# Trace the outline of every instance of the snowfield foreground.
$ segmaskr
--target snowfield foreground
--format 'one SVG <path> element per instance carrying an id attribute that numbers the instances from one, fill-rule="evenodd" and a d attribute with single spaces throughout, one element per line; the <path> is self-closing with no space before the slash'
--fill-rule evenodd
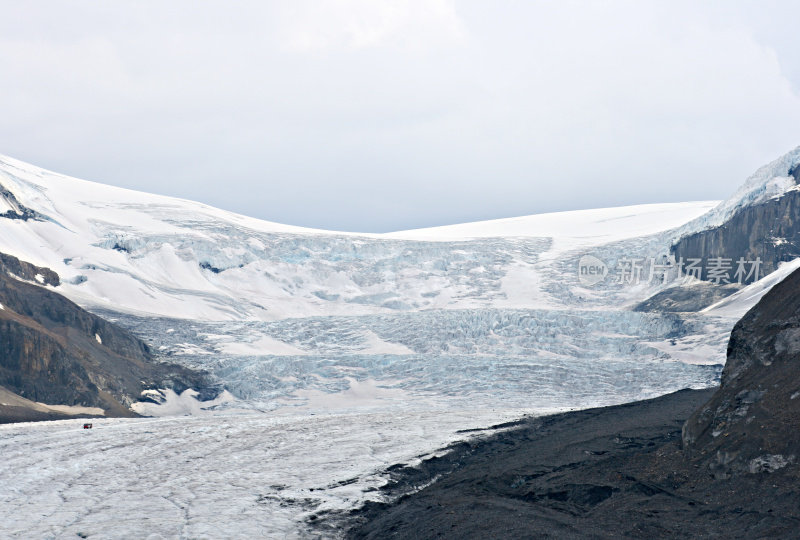
<path id="1" fill-rule="evenodd" d="M 797 151 L 758 171 L 737 194 L 714 211 L 715 202 L 648 205 L 550 214 L 379 235 L 310 230 L 260 221 L 191 202 L 104 186 L 59 175 L 9 158 L 0 158 L 0 251 L 57 271 L 63 283 L 54 290 L 138 335 L 162 359 L 209 371 L 227 393 L 206 404 L 166 391 L 149 395 L 162 403 L 139 402 L 135 410 L 158 418 L 94 421 L 94 430 L 81 430 L 81 420 L 0 426 L 0 538 L 278 538 L 314 535 L 307 527 L 331 510 L 348 510 L 377 494 L 385 466 L 409 462 L 468 435 L 459 430 L 487 427 L 525 414 L 620 403 L 717 383 L 733 323 L 779 279 L 798 265 L 796 261 L 705 310 L 689 313 L 633 310 L 638 303 L 673 286 L 709 286 L 691 278 L 631 280 L 613 278 L 589 285 L 578 277 L 579 261 L 588 255 L 607 264 L 611 273 L 626 260 L 649 260 L 666 255 L 678 235 L 715 225 L 734 209 L 779 195 L 793 185 L 782 176 L 800 157 Z"/>

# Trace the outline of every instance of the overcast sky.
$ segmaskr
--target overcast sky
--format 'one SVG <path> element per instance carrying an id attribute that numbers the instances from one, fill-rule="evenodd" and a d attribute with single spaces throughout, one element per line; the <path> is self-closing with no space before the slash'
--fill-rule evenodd
<path id="1" fill-rule="evenodd" d="M 288 0 L 284 2 L 111 1 L 0 2 L 0 153 L 84 179 L 191 199 L 272 221 L 330 229 L 378 232 L 553 211 L 644 203 L 726 198 L 759 166 L 800 145 L 800 2 L 629 2 L 385 0 Z"/>

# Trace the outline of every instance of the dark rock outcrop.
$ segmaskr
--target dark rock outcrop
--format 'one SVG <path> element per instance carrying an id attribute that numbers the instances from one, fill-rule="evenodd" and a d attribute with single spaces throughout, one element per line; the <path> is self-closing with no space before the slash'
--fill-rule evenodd
<path id="1" fill-rule="evenodd" d="M 737 475 L 779 471 L 800 475 L 800 343 L 800 271 L 795 271 L 772 289 L 734 327 L 729 341 L 727 362 L 723 371 L 720 388 L 706 405 L 692 415 L 683 428 L 683 443 L 692 460 L 715 477 L 726 478 Z"/>
<path id="2" fill-rule="evenodd" d="M 737 266 L 736 262 L 741 258 L 747 261 L 755 261 L 758 257 L 762 262 L 759 273 L 762 277 L 776 270 L 779 263 L 792 260 L 800 256 L 800 191 L 790 191 L 781 197 L 763 203 L 745 207 L 740 210 L 720 226 L 682 237 L 672 246 L 671 251 L 676 259 L 702 258 L 701 266 L 706 268 L 709 258 L 723 257 L 731 260 L 733 267 L 731 274 L 731 282 Z M 707 273 L 703 272 L 702 279 L 708 279 Z M 799 173 L 796 169 L 792 175 L 796 178 Z M 743 282 L 748 283 L 753 281 L 752 277 Z"/>
<path id="3" fill-rule="evenodd" d="M 22 261 L 15 257 L 0 252 L 0 273 L 11 276 L 15 276 L 24 280 L 35 282 L 56 287 L 60 285 L 60 279 L 57 273 L 48 268 L 36 266 L 28 262 Z"/>
<path id="4" fill-rule="evenodd" d="M 138 399 L 143 390 L 153 388 L 171 388 L 179 392 L 189 388 L 201 389 L 210 386 L 204 375 L 179 366 L 154 361 L 148 346 L 125 330 L 84 310 L 66 298 L 35 282 L 58 284 L 58 275 L 48 269 L 34 266 L 7 255 L 0 255 L 0 386 L 30 401 L 62 405 L 76 405 L 102 408 L 110 416 L 135 416 L 128 406 Z M 24 282 L 19 278 L 29 279 L 35 283 Z"/>

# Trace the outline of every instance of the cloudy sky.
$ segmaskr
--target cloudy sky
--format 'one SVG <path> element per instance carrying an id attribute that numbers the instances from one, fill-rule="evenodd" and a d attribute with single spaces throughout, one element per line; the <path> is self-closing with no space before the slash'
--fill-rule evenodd
<path id="1" fill-rule="evenodd" d="M 757 167 L 800 144 L 800 4 L 793 2 L 632 2 L 385 0 L 288 0 L 284 2 L 120 1 L 0 2 L 0 153 L 81 178 L 196 200 L 272 221 L 332 229 L 377 232 L 561 210 L 727 197 Z"/>

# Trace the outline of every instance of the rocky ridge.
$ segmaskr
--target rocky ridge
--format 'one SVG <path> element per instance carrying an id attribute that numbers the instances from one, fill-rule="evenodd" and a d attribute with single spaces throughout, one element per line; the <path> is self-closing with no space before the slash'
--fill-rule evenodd
<path id="1" fill-rule="evenodd" d="M 181 392 L 188 388 L 202 389 L 210 386 L 205 375 L 176 365 L 156 362 L 148 346 L 127 331 L 81 308 L 52 289 L 59 284 L 59 276 L 51 270 L 28 263 L 6 254 L 0 254 L 0 379 L 0 385 L 9 393 L 33 403 L 99 408 L 110 416 L 136 416 L 128 407 L 141 398 L 141 392 L 146 389 L 169 388 Z M 5 399 L 0 406 L 0 421 L 14 421 L 40 415 L 30 413 L 31 407 L 18 400 Z M 30 410 L 21 415 L 19 408 Z"/>

